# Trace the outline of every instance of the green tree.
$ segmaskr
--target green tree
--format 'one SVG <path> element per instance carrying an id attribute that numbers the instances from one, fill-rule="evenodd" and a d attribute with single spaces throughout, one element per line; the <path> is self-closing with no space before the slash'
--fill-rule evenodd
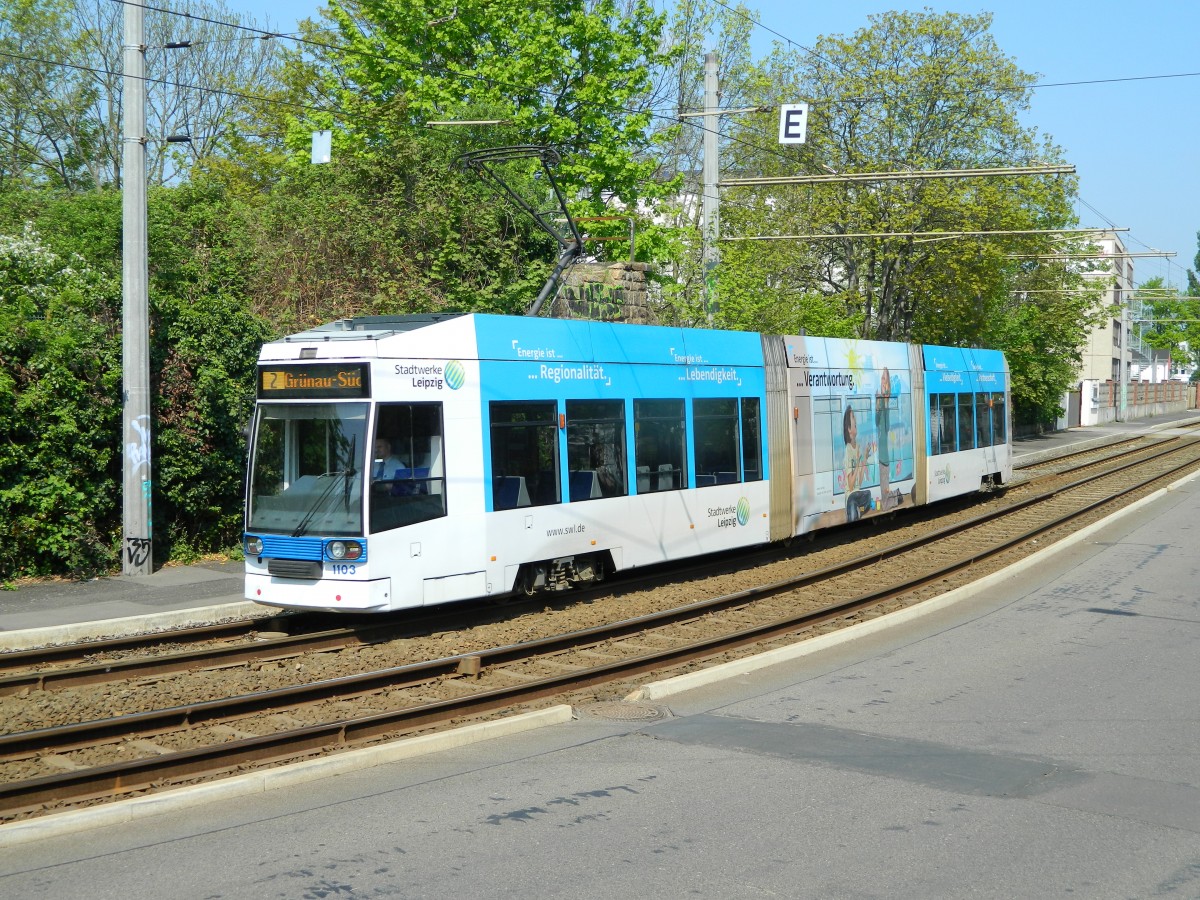
<path id="1" fill-rule="evenodd" d="M 458 310 L 522 313 L 543 283 L 555 251 L 549 238 L 537 231 L 533 223 L 470 177 L 448 171 L 446 155 L 424 142 L 409 142 L 388 159 L 354 156 L 334 166 L 299 166 L 247 213 L 246 238 L 256 264 L 247 274 L 247 293 L 253 308 L 279 331 L 307 327 L 343 316 Z"/>
<path id="2" fill-rule="evenodd" d="M 1162 277 L 1154 277 L 1141 284 L 1131 298 L 1132 304 L 1139 312 L 1133 325 L 1144 345 L 1153 349 L 1167 351 L 1175 365 L 1196 366 L 1200 361 L 1200 296 L 1189 296 L 1167 287 Z"/>
<path id="3" fill-rule="evenodd" d="M 1000 51 L 989 32 L 990 16 L 893 12 L 871 16 L 869 25 L 850 36 L 821 36 L 810 54 L 777 50 L 763 68 L 761 102 L 774 108 L 782 97 L 800 92 L 813 100 L 807 143 L 790 151 L 766 145 L 775 123 L 766 115 L 739 119 L 741 141 L 731 148 L 736 169 L 773 174 L 852 175 L 1007 167 L 1059 161 L 1060 152 L 1018 121 L 1034 80 Z M 1065 228 L 1072 224 L 1072 178 L 1043 176 L 1003 178 L 897 178 L 729 191 L 725 233 L 739 234 L 739 200 L 751 200 L 747 233 L 812 234 L 809 271 L 819 280 L 807 286 L 826 295 L 842 317 L 855 316 L 859 336 L 888 340 L 952 338 L 956 344 L 976 341 L 989 317 L 987 303 L 1000 301 L 1009 287 L 1008 257 L 1016 250 L 1048 245 L 1047 239 L 938 239 L 927 232 L 1008 232 Z M 722 272 L 723 283 L 737 274 Z"/>
<path id="4" fill-rule="evenodd" d="M 1069 176 L 919 177 L 922 172 L 1019 167 L 1061 162 L 1062 151 L 1019 121 L 1035 79 L 1001 51 L 989 32 L 991 16 L 925 12 L 880 13 L 852 36 L 821 36 L 810 52 L 777 46 L 744 83 L 744 102 L 769 110 L 735 118 L 722 177 L 769 178 L 803 175 L 818 179 L 807 184 L 757 183 L 723 191 L 718 322 L 768 322 L 817 333 L 962 346 L 991 346 L 1011 353 L 1015 404 L 1022 415 L 1034 420 L 1052 417 L 1073 380 L 1087 330 L 1100 315 L 1097 292 L 1087 292 L 1082 273 L 1061 262 L 1036 259 L 1064 252 L 1059 231 L 1074 226 L 1075 179 Z M 812 103 L 806 144 L 781 148 L 775 141 L 778 104 L 801 99 Z M 748 240 L 793 235 L 787 240 Z"/>
<path id="5" fill-rule="evenodd" d="M 245 430 L 253 410 L 256 360 L 261 343 L 273 335 L 268 323 L 248 308 L 245 295 L 250 273 L 259 261 L 253 256 L 243 206 L 214 181 L 200 180 L 175 188 L 157 188 L 149 194 L 149 225 L 151 304 L 151 373 L 155 476 L 154 515 L 156 550 L 162 558 L 186 558 L 190 553 L 222 551 L 237 544 L 242 522 L 242 485 L 246 462 Z"/>
<path id="6" fill-rule="evenodd" d="M 88 164 L 100 151 L 102 141 L 101 126 L 88 112 L 96 97 L 96 89 L 87 73 L 80 69 L 75 58 L 83 49 L 72 20 L 72 4 L 65 0 L 11 0 L 0 5 L 0 187 L 12 182 L 55 185 L 71 189 L 87 189 L 96 183 Z"/>
<path id="7" fill-rule="evenodd" d="M 119 269 L 120 197 L 112 192 L 77 194 L 45 189 L 22 192 L 20 201 L 0 194 L 0 233 L 17 231 L 19 238 L 0 238 L 0 481 L 0 523 L 7 541 L 0 551 L 0 579 L 19 574 L 83 574 L 106 570 L 117 562 L 121 501 L 121 291 Z M 255 364 L 259 347 L 273 333 L 247 306 L 244 291 L 253 265 L 244 216 L 220 185 L 209 182 L 150 191 L 150 342 L 154 452 L 154 525 L 158 562 L 234 547 L 240 534 L 246 427 L 253 406 Z M 22 214 L 32 217 L 45 232 L 13 223 Z M 80 250 L 96 256 L 104 265 L 90 265 Z"/>
<path id="8" fill-rule="evenodd" d="M 104 0 L 11 0 L 0 5 L 0 181 L 11 178 L 77 191 L 119 185 L 122 162 L 123 46 L 123 4 Z M 244 21 L 219 2 L 192 0 L 187 16 L 150 7 L 145 16 L 148 178 L 152 185 L 174 180 L 193 165 L 222 152 L 247 123 L 245 96 L 271 90 L 278 55 L 275 42 L 247 39 L 228 28 Z M 170 135 L 190 137 L 188 142 L 167 143 Z"/>
<path id="9" fill-rule="evenodd" d="M 987 317 L 979 334 L 978 344 L 1003 349 L 1009 362 L 1016 419 L 1021 424 L 1042 424 L 1062 414 L 1061 400 L 1065 392 L 1077 385 L 1082 357 L 1083 339 L 1089 329 L 1099 326 L 1115 312 L 1112 307 L 1102 303 L 1103 281 L 1085 279 L 1082 273 L 1061 262 L 1029 259 L 1007 270 L 1004 285 L 985 307 Z"/>
<path id="10" fill-rule="evenodd" d="M 599 210 L 611 195 L 630 205 L 653 191 L 657 161 L 646 152 L 653 146 L 652 111 L 642 104 L 651 86 L 651 69 L 665 57 L 659 48 L 664 21 L 645 0 L 583 0 L 553 0 L 539 5 L 536 16 L 519 0 L 464 5 L 448 0 L 427 0 L 401 5 L 385 0 L 333 0 L 326 13 L 339 30 L 339 45 L 325 54 L 327 95 L 336 96 L 346 116 L 337 124 L 340 142 L 367 152 L 387 154 L 400 133 L 425 126 L 429 120 L 501 118 L 512 125 L 480 133 L 485 145 L 536 144 L 552 146 L 562 154 L 561 180 L 570 190 Z"/>

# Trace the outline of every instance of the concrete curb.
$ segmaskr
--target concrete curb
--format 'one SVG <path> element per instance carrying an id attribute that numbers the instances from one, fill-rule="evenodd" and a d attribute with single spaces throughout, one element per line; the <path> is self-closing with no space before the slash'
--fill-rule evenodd
<path id="1" fill-rule="evenodd" d="M 442 732 L 368 747 L 280 767 L 266 769 L 216 781 L 74 811 L 0 825 L 0 848 L 6 848 L 38 840 L 106 826 L 123 824 L 163 813 L 186 809 L 208 802 L 244 797 L 419 756 L 458 748 L 492 739 L 571 721 L 574 711 L 569 704 L 552 707 Z"/>
<path id="2" fill-rule="evenodd" d="M 967 597 L 1009 580 L 1044 562 L 1052 556 L 1089 538 L 1098 531 L 1124 516 L 1138 510 L 1200 476 L 1200 471 L 1179 480 L 1156 492 L 1001 571 L 917 605 L 790 646 L 662 681 L 644 685 L 624 698 L 631 702 L 657 701 L 724 680 L 753 672 L 770 666 L 793 661 L 843 643 L 867 636 L 941 610 Z"/>
<path id="3" fill-rule="evenodd" d="M 1063 447 L 1053 447 L 1027 453 L 1014 457 L 1014 469 L 1019 469 L 1053 460 L 1063 455 Z M 1127 439 L 1127 434 L 1110 434 L 1070 444 L 1070 452 L 1074 453 L 1104 447 Z"/>
<path id="4" fill-rule="evenodd" d="M 216 622 L 231 618 L 271 618 L 279 615 L 279 610 L 271 609 L 250 601 L 217 605 L 108 620 L 89 621 L 8 632 L 0 632 L 0 644 L 6 650 L 22 650 L 125 634 L 149 633 L 159 629 L 177 628 Z"/>

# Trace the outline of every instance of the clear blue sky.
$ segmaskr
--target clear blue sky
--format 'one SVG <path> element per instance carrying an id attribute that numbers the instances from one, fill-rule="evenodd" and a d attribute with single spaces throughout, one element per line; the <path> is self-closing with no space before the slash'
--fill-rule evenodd
<path id="1" fill-rule="evenodd" d="M 1194 0 L 1143 0 L 1135 3 L 1098 0 L 992 0 L 993 35 L 999 47 L 1024 70 L 1041 76 L 1025 124 L 1053 137 L 1080 176 L 1080 221 L 1083 226 L 1114 225 L 1131 229 L 1121 234 L 1130 252 L 1175 251 L 1175 259 L 1138 258 L 1134 262 L 1137 283 L 1158 275 L 1177 287 L 1185 284 L 1184 271 L 1195 266 L 1200 209 L 1200 4 Z M 806 48 L 821 34 L 850 34 L 868 24 L 868 15 L 898 8 L 980 13 L 982 6 L 925 2 L 909 5 L 861 0 L 802 2 L 795 0 L 746 0 L 764 27 L 755 29 L 756 55 L 765 55 L 773 41 L 788 41 Z M 229 9 L 250 15 L 280 31 L 292 30 L 297 19 L 315 15 L 320 1 L 226 0 Z M 1068 82 L 1099 82 L 1056 86 Z"/>

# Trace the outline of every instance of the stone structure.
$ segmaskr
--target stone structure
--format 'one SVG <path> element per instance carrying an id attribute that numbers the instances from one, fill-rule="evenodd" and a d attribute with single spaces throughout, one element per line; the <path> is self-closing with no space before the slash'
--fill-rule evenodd
<path id="1" fill-rule="evenodd" d="M 556 318 L 568 318 L 641 324 L 653 324 L 653 317 L 649 306 L 646 274 L 652 267 L 645 263 L 578 263 L 571 267 L 552 304 L 551 315 Z"/>

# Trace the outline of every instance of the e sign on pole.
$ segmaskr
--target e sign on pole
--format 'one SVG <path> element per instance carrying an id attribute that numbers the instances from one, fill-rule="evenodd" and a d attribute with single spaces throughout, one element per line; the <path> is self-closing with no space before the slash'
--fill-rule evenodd
<path id="1" fill-rule="evenodd" d="M 809 109 L 809 103 L 800 103 L 781 105 L 779 131 L 779 144 L 801 144 L 805 142 Z"/>

